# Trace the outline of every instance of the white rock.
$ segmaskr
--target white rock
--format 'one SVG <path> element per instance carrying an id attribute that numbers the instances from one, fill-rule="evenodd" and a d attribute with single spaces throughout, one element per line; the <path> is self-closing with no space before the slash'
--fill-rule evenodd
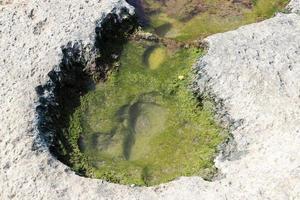
<path id="1" fill-rule="evenodd" d="M 288 10 L 293 11 L 291 12 L 298 13 L 299 15 L 300 11 L 300 1 L 298 0 L 291 0 L 288 6 Z"/>

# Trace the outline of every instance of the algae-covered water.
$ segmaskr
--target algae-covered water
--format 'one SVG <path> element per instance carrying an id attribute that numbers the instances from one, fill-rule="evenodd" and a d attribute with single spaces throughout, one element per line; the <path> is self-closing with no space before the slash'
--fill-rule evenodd
<path id="1" fill-rule="evenodd" d="M 130 40 L 124 47 L 119 60 L 120 67 L 113 69 L 105 82 L 98 83 L 95 90 L 91 91 L 81 98 L 81 104 L 72 115 L 68 131 L 69 141 L 73 150 L 70 163 L 75 171 L 84 171 L 85 175 L 103 179 L 114 183 L 144 185 L 154 185 L 172 180 L 178 177 L 197 175 L 209 179 L 214 175 L 215 171 L 213 159 L 216 155 L 218 146 L 227 137 L 226 133 L 214 119 L 213 110 L 213 105 L 208 99 L 200 102 L 188 88 L 191 81 L 191 67 L 204 51 L 195 47 L 186 48 L 180 47 L 170 47 L 164 44 L 143 40 Z M 237 25 L 247 23 L 251 15 L 251 20 L 269 16 L 286 4 L 286 0 L 262 1 L 258 0 L 254 3 L 243 1 L 237 4 L 227 1 L 202 1 L 203 5 L 197 0 L 190 1 L 184 0 L 162 1 L 147 0 L 138 2 L 139 8 L 143 7 L 141 19 L 148 23 L 144 29 L 159 35 L 161 37 L 168 37 L 177 40 L 192 40 L 216 32 L 224 31 Z M 176 11 L 177 7 L 185 4 L 186 11 Z M 221 13 L 227 13 L 221 20 Z M 271 10 L 263 2 L 271 6 Z M 197 9 L 193 9 L 196 5 Z"/>
<path id="2" fill-rule="evenodd" d="M 74 115 L 72 130 L 80 129 L 81 135 L 79 143 L 80 149 L 88 158 L 96 177 L 104 178 L 111 181 L 124 184 L 153 185 L 171 180 L 179 176 L 202 175 L 210 176 L 213 171 L 213 159 L 218 145 L 224 137 L 219 134 L 221 130 L 215 122 L 209 106 L 197 109 L 198 103 L 191 92 L 187 88 L 189 81 L 189 67 L 203 51 L 196 49 L 182 49 L 175 52 L 169 52 L 165 47 L 155 46 L 148 42 L 137 42 L 131 41 L 125 47 L 120 60 L 121 66 L 118 71 L 113 71 L 105 83 L 99 84 L 96 89 L 83 97 L 81 106 Z"/>
<path id="3" fill-rule="evenodd" d="M 237 28 L 243 25 L 263 20 L 272 16 L 279 11 L 283 11 L 289 0 L 235 0 L 231 1 L 227 0 L 127 0 L 135 5 L 138 5 L 139 12 L 138 13 L 146 29 L 155 33 L 163 37 L 171 38 L 182 41 L 202 38 L 215 33 L 223 32 Z"/>

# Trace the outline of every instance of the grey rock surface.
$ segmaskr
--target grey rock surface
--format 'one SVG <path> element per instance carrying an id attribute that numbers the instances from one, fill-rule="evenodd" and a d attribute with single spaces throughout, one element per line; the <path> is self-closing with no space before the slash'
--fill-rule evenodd
<path id="1" fill-rule="evenodd" d="M 300 189 L 300 147 L 299 104 L 300 86 L 298 81 L 300 73 L 300 16 L 295 14 L 279 14 L 273 18 L 260 23 L 249 25 L 227 33 L 214 35 L 208 38 L 209 48 L 208 52 L 198 63 L 197 68 L 199 72 L 197 81 L 200 92 L 208 90 L 222 100 L 229 115 L 236 120 L 243 119 L 242 125 L 232 132 L 237 143 L 237 159 L 223 161 L 216 159 L 216 165 L 226 177 L 220 180 L 221 185 L 225 186 L 226 190 L 232 190 L 231 194 L 226 196 L 232 199 L 239 193 L 239 199 L 300 199 Z"/>
<path id="2" fill-rule="evenodd" d="M 34 128 L 35 112 L 34 102 L 38 99 L 34 87 L 47 81 L 47 73 L 61 61 L 61 47 L 70 41 L 81 40 L 87 45 L 93 43 L 95 22 L 110 12 L 117 12 L 123 6 L 129 7 L 123 0 L 91 0 L 87 1 L 73 0 L 58 1 L 34 0 L 16 1 L 0 1 L 0 148 L 0 199 L 147 199 L 292 199 L 300 199 L 300 83 L 300 16 L 296 14 L 300 7 L 300 0 L 291 0 L 290 6 L 291 14 L 279 14 L 274 18 L 258 23 L 242 27 L 236 30 L 211 36 L 206 39 L 209 46 L 208 52 L 195 66 L 198 71 L 197 86 L 200 92 L 210 91 L 223 101 L 225 109 L 234 120 L 242 119 L 243 123 L 232 132 L 237 145 L 236 153 L 229 159 L 222 159 L 220 155 L 215 161 L 223 176 L 212 182 L 207 182 L 198 177 L 183 177 L 170 183 L 151 188 L 123 186 L 77 176 L 69 168 L 58 161 L 47 151 L 37 152 L 31 149 L 36 133 Z"/>
<path id="3" fill-rule="evenodd" d="M 291 0 L 288 6 L 287 7 L 288 10 L 294 13 L 295 13 L 299 14 L 300 12 L 300 1 L 296 0 Z"/>

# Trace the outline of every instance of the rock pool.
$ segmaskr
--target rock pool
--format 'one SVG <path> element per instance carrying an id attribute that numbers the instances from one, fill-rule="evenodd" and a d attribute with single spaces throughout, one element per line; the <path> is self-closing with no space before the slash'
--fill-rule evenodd
<path id="1" fill-rule="evenodd" d="M 147 39 L 130 39 L 123 49 L 116 65 L 110 72 L 106 81 L 97 83 L 94 90 L 89 92 L 81 98 L 81 104 L 71 117 L 70 124 L 66 133 L 73 152 L 70 162 L 74 170 L 82 173 L 87 176 L 99 178 L 116 183 L 142 185 L 154 185 L 170 181 L 181 176 L 191 176 L 196 175 L 208 179 L 212 178 L 216 171 L 213 160 L 217 153 L 219 144 L 227 137 L 227 132 L 214 120 L 213 105 L 208 99 L 198 99 L 189 88 L 192 81 L 191 68 L 193 64 L 205 51 L 190 42 L 214 33 L 229 30 L 244 24 L 257 21 L 270 16 L 286 5 L 287 1 L 283 0 L 253 1 L 223 1 L 219 0 L 211 1 L 179 1 L 174 0 L 164 1 L 144 0 L 146 1 L 134 1 L 128 3 L 138 5 L 141 22 L 145 31 L 153 33 L 159 39 L 154 41 Z M 178 46 L 169 41 L 181 42 Z"/>

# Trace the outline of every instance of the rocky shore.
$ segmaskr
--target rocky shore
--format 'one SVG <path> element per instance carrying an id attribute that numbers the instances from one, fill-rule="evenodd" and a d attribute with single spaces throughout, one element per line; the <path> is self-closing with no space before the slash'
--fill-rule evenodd
<path id="1" fill-rule="evenodd" d="M 81 48 L 94 46 L 96 36 L 95 28 L 110 12 L 119 15 L 125 7 L 132 15 L 134 10 L 123 0 L 100 1 L 96 0 L 83 1 L 75 0 L 57 1 L 19 0 L 21 1 L 0 1 L 0 124 L 0 199 L 300 199 L 300 122 L 299 84 L 300 72 L 300 0 L 292 0 L 286 14 L 278 14 L 274 18 L 258 23 L 242 27 L 236 30 L 211 36 L 206 39 L 209 48 L 207 54 L 199 60 L 195 67 L 197 74 L 195 85 L 200 93 L 210 92 L 223 102 L 223 108 L 233 120 L 243 122 L 232 131 L 236 146 L 233 152 L 230 148 L 226 157 L 220 155 L 216 160 L 216 165 L 220 170 L 221 176 L 212 182 L 207 182 L 198 177 L 183 177 L 170 183 L 154 187 L 132 187 L 113 184 L 98 180 L 80 177 L 51 155 L 46 145 L 37 141 L 39 131 L 37 125 L 36 106 L 39 99 L 35 89 L 38 85 L 45 85 L 49 80 L 48 73 L 61 63 L 64 56 L 61 47 L 80 40 Z"/>

